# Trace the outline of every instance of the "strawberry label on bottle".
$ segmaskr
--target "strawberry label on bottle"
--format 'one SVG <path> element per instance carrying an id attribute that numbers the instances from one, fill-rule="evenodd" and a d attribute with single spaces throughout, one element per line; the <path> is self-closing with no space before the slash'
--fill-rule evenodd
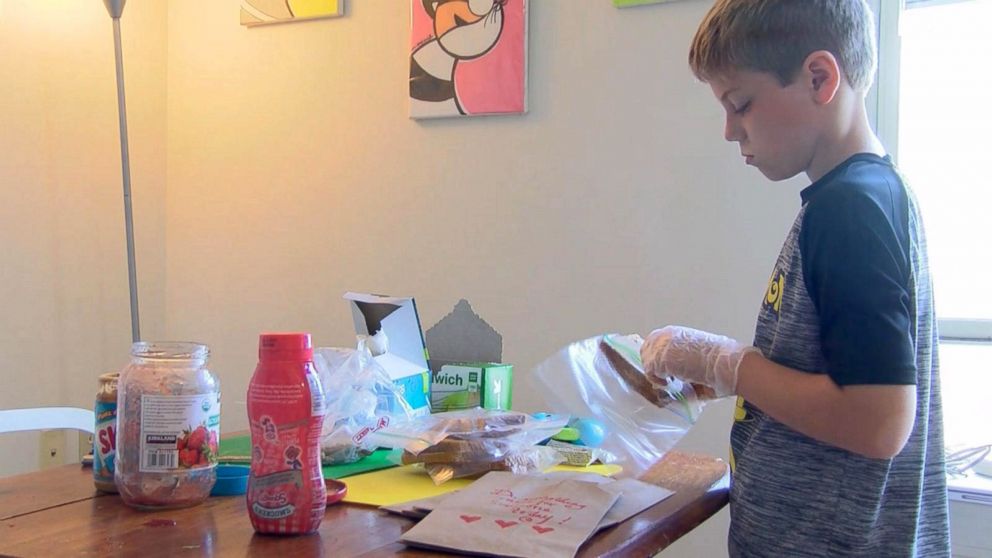
<path id="1" fill-rule="evenodd" d="M 194 395 L 141 395 L 140 453 L 140 472 L 154 472 L 211 467 L 216 464 L 219 438 L 220 406 L 219 393 Z"/>
<path id="2" fill-rule="evenodd" d="M 319 439 L 324 411 L 320 386 L 314 375 L 306 374 L 306 381 L 287 384 L 265 384 L 254 380 L 248 387 L 249 412 L 252 446 L 252 468 L 247 497 L 251 519 L 257 531 L 269 533 L 299 533 L 313 531 L 319 526 L 325 504 L 324 488 L 319 456 Z"/>
<path id="3" fill-rule="evenodd" d="M 285 471 L 257 477 L 253 487 L 256 492 L 256 500 L 252 504 L 252 510 L 259 518 L 268 520 L 281 519 L 292 516 L 296 509 L 295 503 L 297 494 L 304 485 L 304 481 L 301 470 Z"/>

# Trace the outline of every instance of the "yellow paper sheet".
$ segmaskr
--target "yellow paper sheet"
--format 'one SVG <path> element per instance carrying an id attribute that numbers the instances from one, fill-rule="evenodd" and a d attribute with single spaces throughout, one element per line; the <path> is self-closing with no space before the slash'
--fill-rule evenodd
<path id="1" fill-rule="evenodd" d="M 388 505 L 445 494 L 464 487 L 471 483 L 472 479 L 454 479 L 437 486 L 423 469 L 414 465 L 407 465 L 348 477 L 342 480 L 347 486 L 346 502 L 379 506 Z M 577 467 L 561 465 L 549 469 L 549 471 L 566 471 L 592 473 L 613 477 L 623 469 L 618 465 L 608 465 L 594 465 L 587 467 Z"/>

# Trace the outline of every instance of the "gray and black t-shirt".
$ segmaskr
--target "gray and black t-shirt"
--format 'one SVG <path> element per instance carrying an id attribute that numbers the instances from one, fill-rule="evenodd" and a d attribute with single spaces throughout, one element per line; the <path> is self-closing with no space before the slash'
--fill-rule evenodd
<path id="1" fill-rule="evenodd" d="M 817 557 L 868 556 L 872 557 L 949 557 L 949 535 L 937 353 L 937 336 L 924 234 L 916 202 L 887 158 L 859 153 L 802 191 L 802 206 L 774 268 L 758 318 L 754 344 L 771 361 L 809 373 L 826 374 L 839 386 L 873 384 L 917 385 L 917 408 L 914 429 L 902 453 L 891 459 L 872 459 L 814 440 L 774 420 L 754 406 L 739 398 L 731 438 L 733 476 L 729 544 L 731 556 Z"/>

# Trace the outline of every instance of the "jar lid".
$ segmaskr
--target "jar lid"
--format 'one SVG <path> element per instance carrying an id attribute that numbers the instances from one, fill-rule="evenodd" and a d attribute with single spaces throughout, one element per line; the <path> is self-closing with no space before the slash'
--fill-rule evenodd
<path id="1" fill-rule="evenodd" d="M 325 479 L 326 493 L 326 505 L 331 505 L 342 501 L 347 495 L 347 487 L 345 483 L 339 480 L 327 478 Z"/>
<path id="2" fill-rule="evenodd" d="M 210 496 L 228 496 L 246 494 L 250 467 L 241 465 L 218 465 L 215 470 L 216 476 L 216 481 L 210 492 Z"/>
<path id="3" fill-rule="evenodd" d="M 261 333 L 259 340 L 259 359 L 272 360 L 307 361 L 312 360 L 312 345 L 310 333 L 295 332 L 293 333 Z"/>

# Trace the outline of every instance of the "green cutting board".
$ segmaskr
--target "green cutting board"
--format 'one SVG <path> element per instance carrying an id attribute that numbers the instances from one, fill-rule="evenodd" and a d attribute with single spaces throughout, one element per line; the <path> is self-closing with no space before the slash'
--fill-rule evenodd
<path id="1" fill-rule="evenodd" d="M 380 449 L 354 463 L 338 465 L 323 466 L 323 474 L 325 478 L 339 479 L 354 475 L 397 466 L 387 458 L 392 450 Z M 250 463 L 251 447 L 250 436 L 246 435 L 221 439 L 218 461 L 222 463 Z"/>

